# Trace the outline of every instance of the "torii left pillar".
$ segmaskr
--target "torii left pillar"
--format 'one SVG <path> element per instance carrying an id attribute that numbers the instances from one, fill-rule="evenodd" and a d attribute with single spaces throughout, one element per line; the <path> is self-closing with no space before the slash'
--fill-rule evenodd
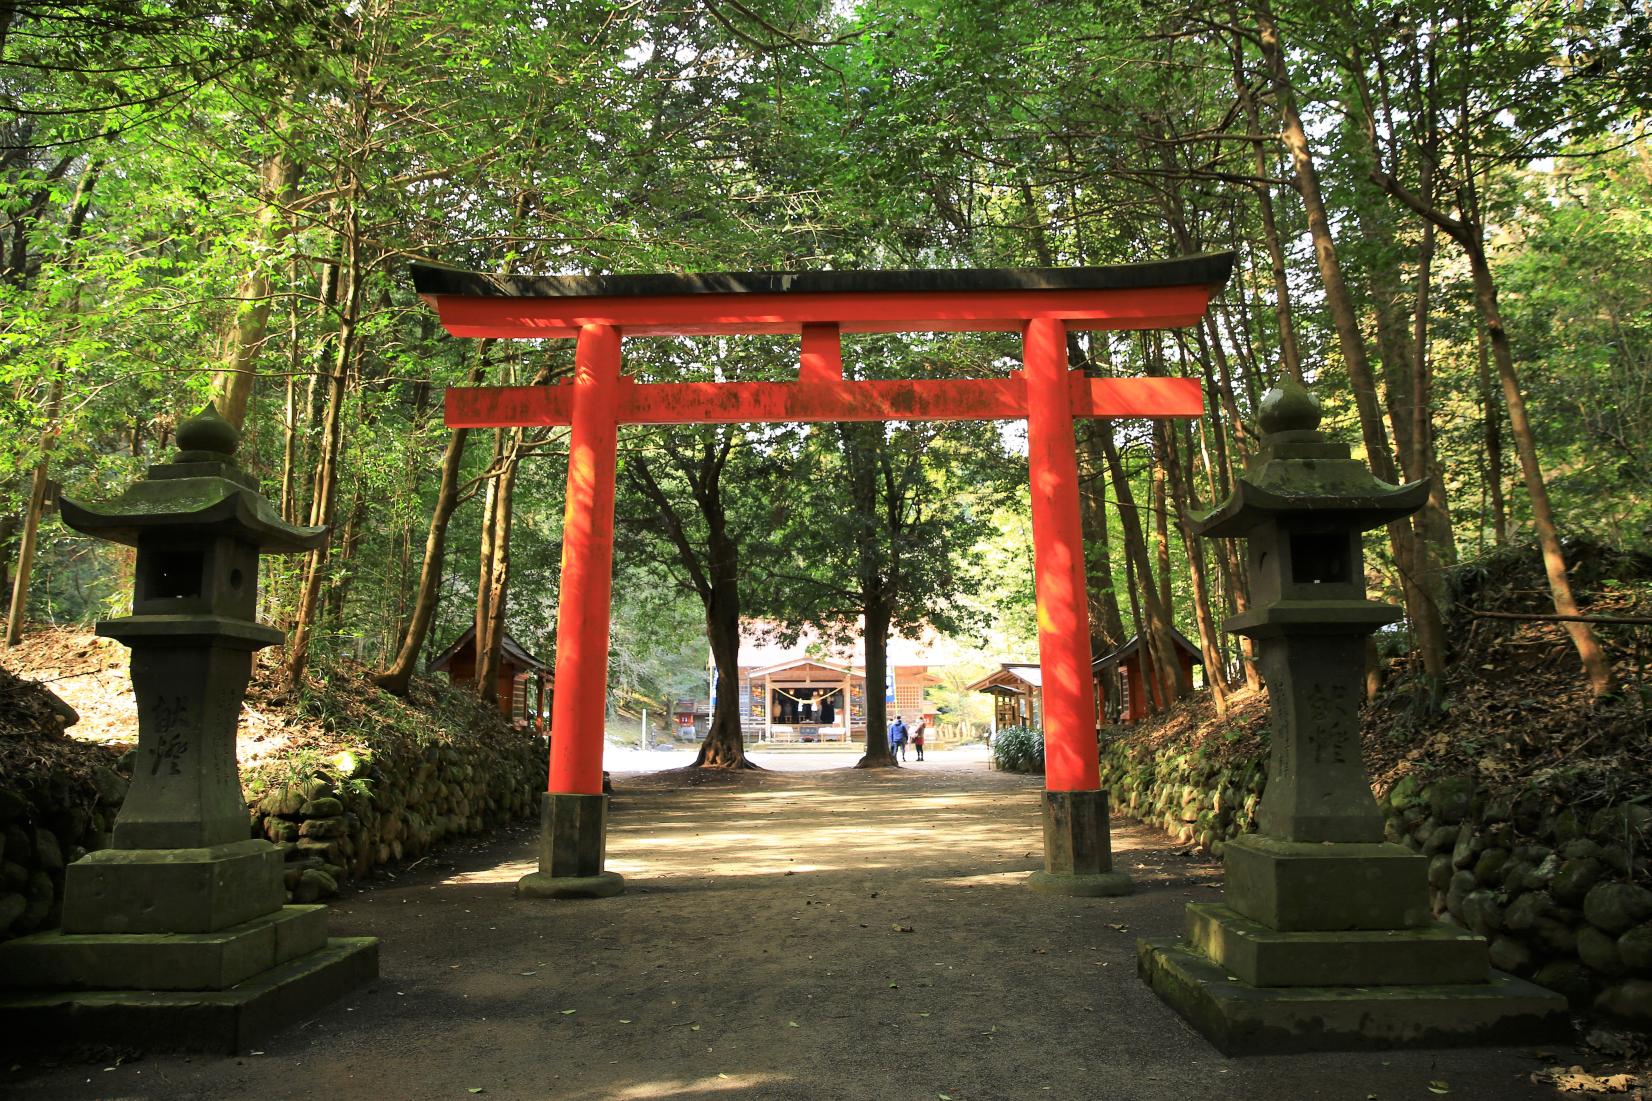
<path id="1" fill-rule="evenodd" d="M 619 330 L 610 324 L 582 325 L 577 340 L 572 386 L 568 476 L 565 509 L 548 791 L 542 801 L 538 869 L 519 880 L 518 894 L 534 898 L 590 898 L 611 896 L 623 891 L 623 877 L 605 868 L 606 802 L 602 781 L 607 663 L 610 626 L 618 411 L 621 359 Z"/>

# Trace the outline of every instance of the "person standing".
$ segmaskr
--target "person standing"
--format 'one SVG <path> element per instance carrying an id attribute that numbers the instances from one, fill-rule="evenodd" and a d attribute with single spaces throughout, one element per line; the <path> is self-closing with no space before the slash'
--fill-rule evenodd
<path id="1" fill-rule="evenodd" d="M 908 739 L 908 729 L 901 716 L 897 715 L 895 721 L 890 725 L 888 734 L 891 756 L 899 760 L 905 760 L 905 749 Z"/>
<path id="2" fill-rule="evenodd" d="M 920 762 L 924 760 L 924 753 L 925 735 L 927 724 L 925 720 L 920 719 L 911 734 L 911 743 L 915 751 L 915 759 Z"/>

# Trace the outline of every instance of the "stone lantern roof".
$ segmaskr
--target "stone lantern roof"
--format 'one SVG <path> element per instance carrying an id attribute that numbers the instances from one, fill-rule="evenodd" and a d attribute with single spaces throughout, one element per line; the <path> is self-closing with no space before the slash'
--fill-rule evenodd
<path id="1" fill-rule="evenodd" d="M 1227 500 L 1193 524 L 1196 533 L 1205 537 L 1244 537 L 1259 525 L 1284 521 L 1310 521 L 1316 526 L 1365 531 L 1414 513 L 1427 499 L 1430 484 L 1427 479 L 1397 487 L 1374 476 L 1364 462 L 1352 459 L 1347 444 L 1330 440 L 1317 429 L 1322 415 L 1319 401 L 1301 385 L 1285 379 L 1262 399 L 1258 420 L 1263 433 L 1261 447 Z"/>
<path id="2" fill-rule="evenodd" d="M 61 500 L 62 520 L 72 529 L 135 548 L 144 533 L 189 534 L 200 536 L 230 536 L 256 545 L 262 553 L 291 553 L 313 549 L 325 539 L 326 528 L 295 525 L 283 521 L 273 505 L 257 491 L 255 479 L 236 464 L 233 457 L 241 434 L 209 404 L 200 414 L 181 423 L 176 433 L 180 450 L 171 462 L 152 466 L 147 475 L 110 502 L 92 503 Z"/>

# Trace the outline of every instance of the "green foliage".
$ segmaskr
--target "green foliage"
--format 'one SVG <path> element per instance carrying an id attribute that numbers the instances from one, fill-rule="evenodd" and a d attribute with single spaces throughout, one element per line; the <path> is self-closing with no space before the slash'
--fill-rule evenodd
<path id="1" fill-rule="evenodd" d="M 1122 0 L 678 7 L 585 0 L 374 0 L 333 7 L 308 0 L 121 0 L 100 5 L 19 5 L 0 21 L 0 515 L 14 516 L 40 461 L 68 495 L 105 499 L 170 450 L 173 425 L 202 404 L 240 318 L 267 306 L 241 458 L 295 520 L 310 514 L 328 382 L 347 329 L 338 503 L 316 650 L 373 662 L 394 651 L 409 613 L 442 447 L 441 388 L 470 380 L 520 385 L 570 369 L 568 341 L 523 341 L 483 348 L 442 334 L 402 271 L 413 256 L 497 273 L 1081 265 L 1235 247 L 1240 268 L 1203 331 L 1074 334 L 1074 350 L 1092 373 L 1199 377 L 1212 407 L 1181 445 L 1199 508 L 1220 497 L 1255 440 L 1247 421 L 1279 365 L 1280 319 L 1259 197 L 1270 197 L 1303 358 L 1340 438 L 1360 437 L 1345 369 L 1277 134 L 1277 96 L 1259 97 L 1260 161 L 1234 83 L 1263 88 L 1250 19 Z M 1472 184 L 1550 488 L 1564 526 L 1637 547 L 1652 538 L 1652 185 L 1646 129 L 1649 41 L 1645 12 L 1610 4 L 1338 5 L 1295 0 L 1274 5 L 1359 311 L 1376 341 L 1385 406 L 1406 410 L 1423 221 L 1369 179 L 1378 167 L 1416 188 L 1428 163 L 1447 214 L 1459 218 Z M 737 547 L 746 614 L 851 635 L 870 606 L 901 632 L 935 628 L 1026 657 L 1036 648 L 1024 442 L 1013 426 L 629 427 L 622 431 L 612 681 L 625 707 L 697 691 L 704 667 L 694 583 L 662 510 L 633 477 L 648 468 L 694 543 L 704 543 L 695 464 L 724 450 L 724 517 Z M 1458 549 L 1497 543 L 1488 488 L 1507 490 L 1510 529 L 1527 522 L 1511 448 L 1491 470 L 1484 440 L 1503 415 L 1495 386 L 1482 394 L 1478 316 L 1460 248 L 1436 234 L 1425 339 L 1438 460 Z M 515 496 L 510 631 L 540 656 L 554 648 L 566 450 L 562 431 L 530 432 Z M 1014 334 L 846 335 L 846 370 L 858 378 L 1003 377 L 1020 356 Z M 121 608 L 129 561 L 46 520 L 30 593 L 34 617 L 82 622 Z M 627 370 L 642 380 L 794 378 L 796 336 L 626 342 Z M 444 647 L 475 614 L 481 498 L 495 437 L 472 433 L 429 649 Z M 1143 425 L 1108 422 L 1139 505 L 1150 510 L 1157 444 Z M 1108 565 L 1090 540 L 1091 590 L 1111 588 L 1132 631 L 1120 509 L 1107 505 Z M 264 616 L 290 626 L 302 563 L 264 566 Z M 1186 559 L 1171 515 L 1168 583 L 1179 628 L 1194 637 Z M 1399 591 L 1381 532 L 1368 542 L 1374 593 Z M 359 316 L 347 318 L 335 277 L 347 269 L 361 279 Z M 292 184 L 274 195 L 268 171 L 285 158 Z M 1238 596 L 1211 556 L 1218 604 Z M 16 539 L 1 529 L 0 562 L 10 562 Z"/>
<path id="2" fill-rule="evenodd" d="M 992 740 L 992 756 L 995 767 L 1001 770 L 1028 773 L 1043 773 L 1045 765 L 1044 755 L 1045 749 L 1042 731 L 1035 727 L 1017 725 L 999 728 Z"/>

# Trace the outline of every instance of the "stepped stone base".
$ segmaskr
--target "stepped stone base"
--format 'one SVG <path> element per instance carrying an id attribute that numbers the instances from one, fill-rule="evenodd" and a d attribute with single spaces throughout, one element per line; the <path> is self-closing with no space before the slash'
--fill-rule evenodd
<path id="1" fill-rule="evenodd" d="M 1447 984 L 1258 987 L 1247 983 L 1177 939 L 1161 938 L 1138 941 L 1138 971 L 1145 982 L 1225 1055 L 1238 1055 L 1440 1047 L 1501 1043 L 1512 1044 L 1554 1041 L 1569 1032 L 1567 1004 L 1562 996 L 1515 977 L 1491 970 L 1487 981 Z"/>
<path id="2" fill-rule="evenodd" d="M 324 947 L 328 941 L 325 906 L 289 906 L 252 920 L 210 933 L 136 934 L 70 934 L 55 930 L 23 937 L 0 945 L 0 989 L 91 990 L 224 990 L 271 968 Z"/>
<path id="3" fill-rule="evenodd" d="M 243 1051 L 378 976 L 378 941 L 374 938 L 333 938 L 322 947 L 264 971 L 223 990 L 99 990 L 7 993 L 0 996 L 0 1039 L 14 1049 L 48 1050 L 92 1045 L 136 1048 L 146 1051 L 195 1051 L 231 1054 Z"/>
<path id="4" fill-rule="evenodd" d="M 280 910 L 284 900 L 282 881 L 283 858 L 280 849 L 267 841 L 251 839 L 203 848 L 157 849 L 104 849 L 86 855 L 67 867 L 62 926 L 67 933 L 87 934 L 210 933 Z"/>
<path id="5" fill-rule="evenodd" d="M 1428 907 L 1427 857 L 1394 843 L 1295 843 L 1255 834 L 1235 838 L 1224 847 L 1224 902 L 1230 909 L 1272 929 L 1283 931 L 1384 930 L 1433 925 Z"/>
<path id="6" fill-rule="evenodd" d="M 1484 938 L 1444 923 L 1392 930 L 1279 932 L 1216 903 L 1195 903 L 1187 905 L 1188 944 L 1224 971 L 1255 987 L 1440 985 L 1482 982 L 1489 972 L 1488 946 Z"/>

